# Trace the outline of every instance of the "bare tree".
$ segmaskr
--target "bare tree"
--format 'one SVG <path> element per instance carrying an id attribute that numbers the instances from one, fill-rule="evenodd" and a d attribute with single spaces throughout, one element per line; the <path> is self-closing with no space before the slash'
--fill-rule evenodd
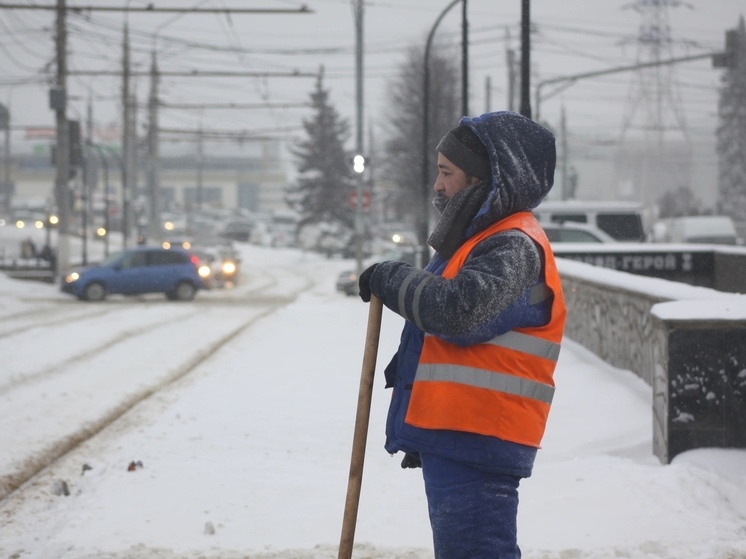
<path id="1" fill-rule="evenodd" d="M 388 105 L 389 111 L 384 120 L 384 130 L 386 137 L 384 148 L 385 156 L 382 169 L 386 182 L 394 186 L 388 200 L 388 214 L 394 219 L 414 224 L 422 203 L 422 189 L 433 185 L 422 185 L 424 48 L 414 46 L 409 48 L 404 62 L 399 66 L 397 75 L 389 81 Z M 437 47 L 430 52 L 429 132 L 428 148 L 432 154 L 442 136 L 456 125 L 460 116 L 460 74 L 457 55 L 453 49 Z M 436 158 L 432 157 L 433 167 Z"/>

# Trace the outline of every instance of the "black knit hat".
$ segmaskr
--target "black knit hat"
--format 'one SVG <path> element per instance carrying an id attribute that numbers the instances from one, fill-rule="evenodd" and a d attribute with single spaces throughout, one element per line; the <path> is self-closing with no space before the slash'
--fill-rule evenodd
<path id="1" fill-rule="evenodd" d="M 490 178 L 492 173 L 490 161 L 486 147 L 471 129 L 464 125 L 459 125 L 442 138 L 436 149 L 450 161 L 470 176 L 481 178 Z"/>

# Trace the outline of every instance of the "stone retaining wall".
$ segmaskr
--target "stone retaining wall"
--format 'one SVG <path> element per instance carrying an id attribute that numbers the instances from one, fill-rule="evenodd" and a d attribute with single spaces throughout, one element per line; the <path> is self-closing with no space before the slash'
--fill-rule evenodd
<path id="1" fill-rule="evenodd" d="M 559 258 L 558 263 L 568 311 L 565 335 L 588 349 L 615 367 L 632 371 L 648 383 L 654 391 L 654 451 L 661 461 L 667 464 L 679 451 L 706 446 L 746 448 L 746 297 L 654 278 L 642 277 Z M 675 319 L 664 320 L 656 316 L 656 309 L 670 302 L 676 302 L 678 311 Z M 704 321 L 701 316 L 701 308 L 713 309 L 713 318 Z M 737 312 L 724 312 L 723 308 L 733 309 Z"/>

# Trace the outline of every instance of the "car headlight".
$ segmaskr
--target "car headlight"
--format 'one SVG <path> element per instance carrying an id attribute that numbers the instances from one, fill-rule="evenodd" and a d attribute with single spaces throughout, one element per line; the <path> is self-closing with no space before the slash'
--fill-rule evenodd
<path id="1" fill-rule="evenodd" d="M 77 272 L 73 272 L 71 273 L 65 277 L 65 281 L 66 283 L 70 283 L 74 282 L 78 280 L 80 276 Z"/>
<path id="2" fill-rule="evenodd" d="M 222 263 L 222 272 L 225 274 L 230 275 L 235 273 L 236 271 L 236 267 L 235 263 L 228 261 Z"/>
<path id="3" fill-rule="evenodd" d="M 211 272 L 210 267 L 206 265 L 200 265 L 198 269 L 198 273 L 201 278 L 206 278 L 210 276 Z"/>

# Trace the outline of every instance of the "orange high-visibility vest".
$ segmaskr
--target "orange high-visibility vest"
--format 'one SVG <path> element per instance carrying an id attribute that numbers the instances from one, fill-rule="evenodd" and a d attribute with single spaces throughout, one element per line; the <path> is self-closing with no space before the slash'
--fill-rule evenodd
<path id="1" fill-rule="evenodd" d="M 443 429 L 476 433 L 539 448 L 544 431 L 554 390 L 553 378 L 563 333 L 566 311 L 559 275 L 549 242 L 541 227 L 530 212 L 519 212 L 500 221 L 466 241 L 451 258 L 443 272 L 443 277 L 449 279 L 456 276 L 472 249 L 481 241 L 494 234 L 511 229 L 520 229 L 543 248 L 545 263 L 545 284 L 553 295 L 550 322 L 544 326 L 513 329 L 487 342 L 463 347 L 448 342 L 426 333 L 406 417 L 407 424 L 426 429 Z"/>

